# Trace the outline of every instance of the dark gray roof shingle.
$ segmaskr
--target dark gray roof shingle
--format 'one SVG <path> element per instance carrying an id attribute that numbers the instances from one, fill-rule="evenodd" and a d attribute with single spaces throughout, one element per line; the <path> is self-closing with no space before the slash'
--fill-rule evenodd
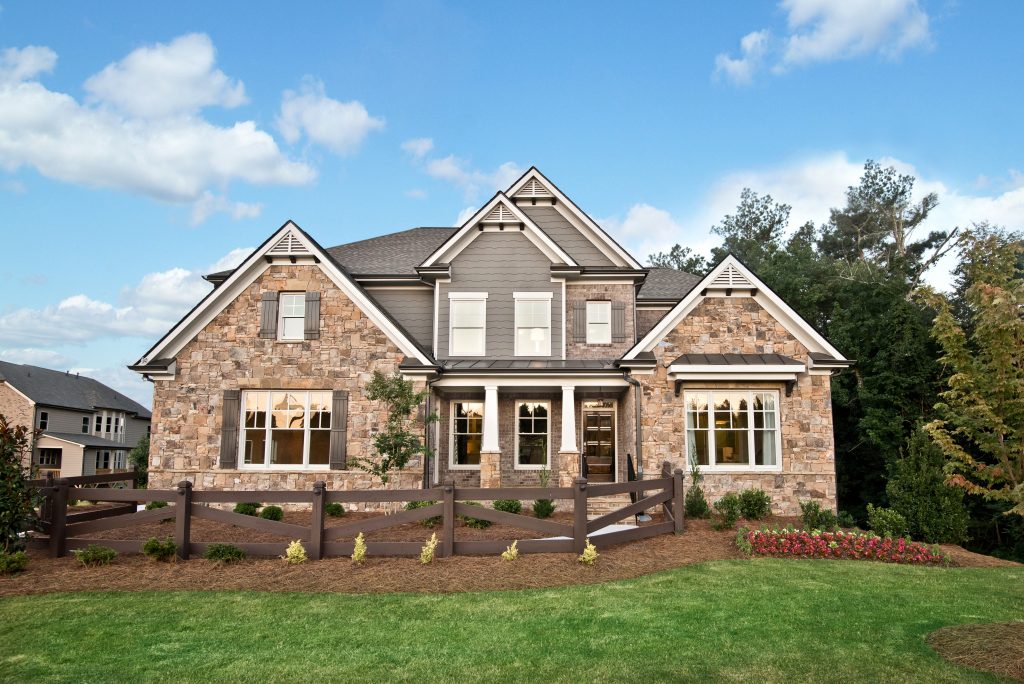
<path id="1" fill-rule="evenodd" d="M 130 449 L 131 445 L 117 442 L 96 436 L 86 434 L 66 433 L 51 432 L 47 431 L 44 436 L 62 440 L 87 447 L 100 448 L 120 449 L 125 450 Z"/>
<path id="2" fill-rule="evenodd" d="M 638 294 L 638 299 L 658 300 L 681 299 L 701 281 L 703 277 L 669 268 L 655 267 L 649 267 L 649 272 Z"/>
<path id="3" fill-rule="evenodd" d="M 352 274 L 386 274 L 391 275 L 404 274 L 415 275 L 417 266 L 422 262 L 458 229 L 454 227 L 420 227 L 332 247 L 325 249 L 328 253 Z"/>
<path id="4" fill-rule="evenodd" d="M 150 411 L 137 402 L 92 378 L 34 366 L 0 361 L 0 380 L 5 380 L 20 392 L 39 404 L 73 409 L 90 412 L 98 408 L 116 409 L 136 414 L 141 418 L 149 419 L 151 415 Z"/>

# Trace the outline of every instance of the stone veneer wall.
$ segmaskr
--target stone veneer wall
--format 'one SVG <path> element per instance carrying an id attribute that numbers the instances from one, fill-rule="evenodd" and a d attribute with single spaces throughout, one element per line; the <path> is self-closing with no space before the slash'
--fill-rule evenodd
<path id="1" fill-rule="evenodd" d="M 682 353 L 779 353 L 807 362 L 807 349 L 751 297 L 717 298 L 706 299 L 654 348 L 657 364 L 654 375 L 637 375 L 644 387 L 643 434 L 645 468 L 650 471 L 660 467 L 664 460 L 688 471 L 684 448 L 685 418 L 683 398 L 674 396 L 674 381 L 668 378 L 667 366 Z M 836 510 L 836 484 L 829 375 L 800 375 L 790 398 L 785 395 L 784 383 L 686 383 L 690 388 L 770 388 L 779 390 L 782 438 L 782 471 L 778 473 L 704 473 L 703 486 L 710 502 L 726 493 L 759 486 L 771 496 L 775 512 L 782 515 L 799 515 L 799 500 L 815 499 L 824 507 Z"/>
<path id="2" fill-rule="evenodd" d="M 188 479 L 201 489 L 310 489 L 316 480 L 326 480 L 330 490 L 367 489 L 381 486 L 363 471 L 218 469 L 223 390 L 232 389 L 349 390 L 348 427 L 348 458 L 371 457 L 373 433 L 386 421 L 386 412 L 378 403 L 367 400 L 363 389 L 376 369 L 387 374 L 396 370 L 403 354 L 316 265 L 272 265 L 178 353 L 175 379 L 155 381 L 151 451 L 150 488 L 172 488 L 179 480 Z M 261 292 L 272 291 L 321 291 L 321 338 L 317 340 L 286 342 L 258 338 Z M 390 488 L 420 487 L 422 480 L 422 461 L 416 460 L 391 480 Z M 423 389 L 423 381 L 416 381 L 416 389 Z"/>
<path id="3" fill-rule="evenodd" d="M 634 343 L 634 309 L 633 305 L 634 287 L 632 283 L 623 284 L 595 285 L 567 283 L 566 288 L 566 359 L 613 359 L 621 357 Z M 574 342 L 574 301 L 581 300 L 619 301 L 625 304 L 625 325 L 626 341 L 607 344 L 590 344 Z"/>

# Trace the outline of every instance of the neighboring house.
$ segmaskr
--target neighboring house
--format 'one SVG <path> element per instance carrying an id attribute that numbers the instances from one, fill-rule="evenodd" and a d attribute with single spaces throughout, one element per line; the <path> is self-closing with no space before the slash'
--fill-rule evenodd
<path id="1" fill-rule="evenodd" d="M 72 373 L 0 361 L 0 414 L 4 414 L 10 424 L 29 426 L 40 431 L 32 446 L 32 465 L 41 472 L 51 472 L 62 477 L 99 474 L 129 469 L 128 453 L 150 431 L 151 412 L 130 398 L 93 379 Z"/>
<path id="2" fill-rule="evenodd" d="M 553 483 L 567 484 L 585 468 L 591 481 L 625 481 L 629 458 L 651 474 L 665 461 L 686 469 L 689 458 L 700 464 L 710 497 L 752 486 L 768 490 L 778 513 L 795 514 L 800 500 L 813 498 L 834 509 L 836 492 L 829 376 L 851 363 L 734 257 L 727 258 L 704 277 L 642 265 L 534 167 L 457 228 L 417 228 L 326 249 L 292 222 L 286 223 L 234 270 L 206 276 L 215 288 L 131 368 L 154 381 L 154 426 L 151 450 L 151 482 L 163 488 L 188 477 L 204 488 L 302 489 L 323 478 L 333 490 L 378 486 L 366 473 L 349 467 L 352 459 L 372 457 L 372 437 L 386 416 L 363 393 L 373 371 L 399 372 L 430 392 L 424 410 L 441 416 L 424 436 L 437 455 L 432 463 L 413 463 L 397 479 L 400 486 L 419 486 L 452 478 L 462 485 L 493 487 L 537 484 L 542 470 L 551 471 Z"/>

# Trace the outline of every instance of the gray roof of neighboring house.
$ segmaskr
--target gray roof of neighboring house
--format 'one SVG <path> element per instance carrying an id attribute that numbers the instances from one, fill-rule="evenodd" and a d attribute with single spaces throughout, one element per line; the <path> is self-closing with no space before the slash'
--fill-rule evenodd
<path id="1" fill-rule="evenodd" d="M 107 448 L 128 450 L 132 447 L 126 444 L 87 434 L 47 432 L 42 433 L 44 437 L 51 437 L 57 439 L 92 448 Z"/>
<path id="2" fill-rule="evenodd" d="M 778 354 L 752 354 L 748 353 L 736 354 L 684 354 L 675 359 L 671 364 L 691 365 L 803 365 L 803 363 L 790 357 Z"/>
<path id="3" fill-rule="evenodd" d="M 35 366 L 0 361 L 0 379 L 7 382 L 37 404 L 91 412 L 97 409 L 113 409 L 135 414 L 140 418 L 151 419 L 151 412 L 139 403 L 94 379 L 79 375 Z"/>
<path id="4" fill-rule="evenodd" d="M 703 277 L 670 268 L 656 267 L 649 267 L 649 272 L 643 285 L 638 295 L 638 299 L 658 300 L 681 299 L 701 281 Z"/>

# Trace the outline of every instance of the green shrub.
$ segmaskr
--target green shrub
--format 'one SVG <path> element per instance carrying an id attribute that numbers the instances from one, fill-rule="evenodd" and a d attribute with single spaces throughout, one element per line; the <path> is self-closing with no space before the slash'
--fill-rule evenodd
<path id="1" fill-rule="evenodd" d="M 554 502 L 550 499 L 539 499 L 534 502 L 532 508 L 535 517 L 540 518 L 549 518 L 554 512 L 556 507 Z"/>
<path id="2" fill-rule="evenodd" d="M 429 500 L 424 501 L 411 501 L 406 503 L 405 510 L 413 510 L 428 507 L 436 504 L 438 501 Z M 442 522 L 442 516 L 434 516 L 429 518 L 424 519 L 420 522 L 424 527 L 433 528 Z"/>
<path id="3" fill-rule="evenodd" d="M 239 514 L 253 516 L 257 516 L 261 503 L 243 502 L 235 504 L 233 511 Z"/>
<path id="4" fill-rule="evenodd" d="M 728 529 L 734 527 L 740 516 L 740 499 L 738 495 L 730 492 L 726 494 L 714 503 L 714 508 L 718 517 L 713 523 L 714 529 Z"/>
<path id="5" fill-rule="evenodd" d="M 23 551 L 17 551 L 13 552 L 0 552 L 0 575 L 11 575 L 25 570 L 28 564 L 28 555 Z"/>
<path id="6" fill-rule="evenodd" d="M 284 518 L 284 513 L 281 507 L 272 505 L 264 508 L 260 513 L 259 517 L 265 519 L 275 521 L 280 521 Z"/>
<path id="7" fill-rule="evenodd" d="M 344 516 L 346 511 L 341 503 L 335 502 L 325 504 L 324 511 L 329 517 L 340 517 Z"/>
<path id="8" fill-rule="evenodd" d="M 853 515 L 847 511 L 840 511 L 837 518 L 837 523 L 840 528 L 853 528 L 857 527 L 857 522 Z"/>
<path id="9" fill-rule="evenodd" d="M 0 552 L 13 552 L 22 550 L 25 545 L 25 539 L 21 534 L 32 528 L 36 521 L 37 490 L 27 485 L 28 475 L 22 466 L 23 455 L 31 451 L 31 443 L 34 433 L 30 427 L 9 424 L 6 418 L 0 413 Z"/>
<path id="10" fill-rule="evenodd" d="M 905 518 L 907 532 L 915 539 L 931 543 L 961 543 L 966 540 L 969 516 L 964 503 L 964 489 L 947 486 L 945 482 L 946 476 L 944 472 L 945 456 L 926 434 L 919 430 L 909 438 L 907 452 L 899 456 L 890 466 L 886 491 L 891 507 Z"/>
<path id="11" fill-rule="evenodd" d="M 146 510 L 150 510 L 161 509 L 167 507 L 168 503 L 164 501 L 152 501 L 147 503 L 145 507 Z"/>
<path id="12" fill-rule="evenodd" d="M 767 518 L 771 513 L 771 498 L 767 493 L 760 489 L 755 489 L 751 488 L 742 491 L 739 495 L 740 512 L 743 518 L 750 520 L 761 520 Z"/>
<path id="13" fill-rule="evenodd" d="M 491 521 L 464 515 L 460 516 L 467 527 L 478 529 L 484 529 L 488 528 L 492 525 Z M 476 501 L 463 501 L 464 505 L 482 507 L 480 503 Z"/>
<path id="14" fill-rule="evenodd" d="M 881 537 L 887 537 L 896 538 L 908 536 L 907 521 L 900 513 L 891 508 L 877 507 L 869 503 L 867 507 L 868 517 L 868 524 L 871 530 Z"/>
<path id="15" fill-rule="evenodd" d="M 214 543 L 207 546 L 207 547 L 202 557 L 208 560 L 229 563 L 237 562 L 246 558 L 246 552 L 232 544 Z"/>
<path id="16" fill-rule="evenodd" d="M 516 514 L 521 513 L 522 505 L 519 500 L 511 499 L 505 499 L 503 500 L 495 500 L 491 506 L 496 510 Z"/>
<path id="17" fill-rule="evenodd" d="M 118 554 L 114 549 L 100 545 L 90 544 L 86 548 L 74 551 L 75 556 L 80 563 L 88 567 L 92 567 L 108 565 L 116 558 Z"/>
<path id="18" fill-rule="evenodd" d="M 176 555 L 177 551 L 177 547 L 173 539 L 169 537 L 163 541 L 160 541 L 154 537 L 147 540 L 142 547 L 142 552 L 148 557 L 154 560 L 166 562 L 172 560 Z"/>
<path id="19" fill-rule="evenodd" d="M 699 484 L 702 477 L 698 466 L 695 463 L 691 465 L 691 485 L 686 491 L 684 499 L 684 512 L 686 517 L 702 519 L 710 517 L 711 513 L 711 509 L 708 503 L 703 489 Z"/>
<path id="20" fill-rule="evenodd" d="M 822 509 L 820 505 L 815 501 L 800 501 L 801 515 L 801 519 L 804 530 L 810 530 L 833 531 L 838 527 L 838 522 L 834 513 L 829 509 Z"/>

